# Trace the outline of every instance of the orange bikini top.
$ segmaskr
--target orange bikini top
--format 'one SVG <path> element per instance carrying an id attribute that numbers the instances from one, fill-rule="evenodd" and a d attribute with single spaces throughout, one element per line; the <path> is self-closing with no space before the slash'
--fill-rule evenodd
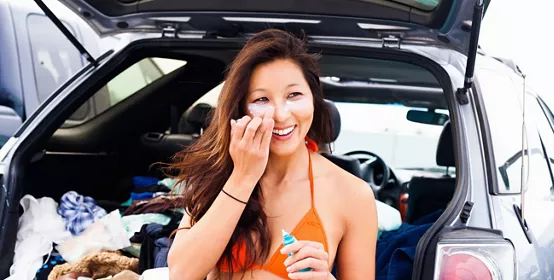
<path id="1" fill-rule="evenodd" d="M 314 185 L 311 155 L 309 152 L 309 175 L 311 198 L 311 207 L 310 209 L 292 231 L 290 234 L 296 237 L 297 240 L 308 240 L 322 243 L 326 252 L 328 252 L 328 245 L 325 231 L 322 223 L 314 205 Z M 283 247 L 282 243 L 277 250 L 265 265 L 254 265 L 251 270 L 265 270 L 283 278 L 288 279 L 288 273 L 284 264 L 284 262 L 288 256 L 280 253 L 280 251 Z M 237 272 L 241 270 L 241 266 L 245 263 L 246 254 L 246 250 L 245 246 L 237 246 L 240 244 L 236 244 L 233 246 L 234 258 L 239 263 L 233 262 L 233 271 Z M 307 142 L 306 144 L 309 150 L 317 152 L 318 150 L 318 146 L 313 140 L 306 138 Z M 231 270 L 227 266 L 226 262 L 222 262 L 220 268 L 220 272 L 230 272 Z"/>

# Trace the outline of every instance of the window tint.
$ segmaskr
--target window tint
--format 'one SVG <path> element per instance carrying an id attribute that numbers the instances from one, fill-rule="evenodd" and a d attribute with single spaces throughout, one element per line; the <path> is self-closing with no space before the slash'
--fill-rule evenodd
<path id="1" fill-rule="evenodd" d="M 119 74 L 111 80 L 92 97 L 95 113 L 88 117 L 88 119 L 100 114 L 131 96 L 153 82 L 186 64 L 186 61 L 160 58 L 145 58 L 134 64 Z M 71 127 L 83 123 L 87 119 L 77 122 L 66 122 L 65 127 Z M 89 101 L 82 106 L 92 103 Z"/>
<path id="2" fill-rule="evenodd" d="M 110 106 L 113 106 L 127 98 L 154 81 L 178 68 L 186 63 L 185 61 L 167 59 L 157 58 L 146 58 L 133 65 L 107 83 L 107 89 L 109 96 Z"/>
<path id="3" fill-rule="evenodd" d="M 391 0 L 389 1 L 397 2 L 411 6 L 422 10 L 429 11 L 433 10 L 438 4 L 440 0 Z"/>
<path id="4" fill-rule="evenodd" d="M 82 58 L 77 50 L 56 26 L 47 17 L 40 15 L 30 15 L 27 19 L 27 26 L 31 47 L 33 63 L 35 75 L 37 92 L 39 101 L 41 102 L 63 83 L 67 80 L 83 66 Z M 66 23 L 66 27 L 78 38 L 79 38 L 71 26 Z"/>

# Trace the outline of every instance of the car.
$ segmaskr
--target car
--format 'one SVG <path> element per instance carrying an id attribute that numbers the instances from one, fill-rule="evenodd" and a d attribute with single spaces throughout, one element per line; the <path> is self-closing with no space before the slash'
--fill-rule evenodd
<path id="1" fill-rule="evenodd" d="M 31 115 L 41 102 L 61 84 L 85 65 L 85 60 L 78 51 L 55 25 L 33 1 L 5 1 L 0 1 L 0 60 L 0 145 L 4 144 L 15 132 L 27 116 Z M 92 54 L 96 56 L 101 52 L 100 40 L 93 30 L 78 17 L 64 6 L 58 3 L 53 9 L 76 39 L 89 49 Z"/>
<path id="2" fill-rule="evenodd" d="M 97 200 L 127 201 L 130 191 L 117 182 L 128 176 L 151 176 L 162 179 L 165 175 L 151 165 L 157 162 L 168 162 L 173 154 L 194 143 L 209 124 L 226 68 L 244 43 L 255 33 L 271 27 L 283 29 L 307 38 L 309 50 L 320 54 L 321 84 L 332 113 L 333 149 L 321 151 L 328 160 L 366 181 L 378 200 L 402 213 L 402 225 L 394 230 L 384 230 L 377 241 L 376 272 L 379 279 L 453 279 L 459 273 L 478 279 L 550 279 L 554 273 L 554 219 L 548 213 L 554 211 L 554 145 L 554 114 L 538 93 L 526 84 L 525 75 L 514 62 L 489 55 L 478 46 L 480 24 L 490 1 L 464 0 L 287 1 L 109 1 L 59 0 L 92 27 L 99 36 L 132 35 L 128 44 L 95 57 L 47 98 L 0 150 L 3 186 L 0 202 L 0 276 L 7 276 L 13 259 L 20 211 L 18 202 L 24 194 L 57 199 L 72 189 Z M 92 117 L 81 122 L 68 124 L 70 117 L 84 104 L 106 94 L 104 89 L 144 59 L 164 61 L 167 71 L 138 85 L 129 82 L 121 87 L 125 92 Z M 55 14 L 45 12 L 54 22 L 58 20 Z M 47 12 L 41 0 L 34 0 Z M 78 49 L 85 48 L 73 40 Z"/>
<path id="3" fill-rule="evenodd" d="M 34 1 L 27 0 L 23 1 L 3 0 L 0 4 L 0 41 L 4 43 L 0 44 L 0 147 L 15 133 L 17 129 L 38 107 L 53 91 L 65 82 L 88 62 L 86 58 L 82 56 L 81 51 L 75 47 L 46 15 Z M 88 55 L 97 56 L 114 45 L 126 42 L 125 36 L 109 36 L 102 39 L 81 19 L 66 7 L 55 1 L 46 1 L 48 5 L 77 41 L 85 47 Z M 95 112 L 101 112 L 105 103 L 99 102 L 95 103 L 91 100 L 74 113 L 67 123 L 78 123 L 94 117 Z M 149 67 L 146 60 L 141 67 L 145 68 Z M 161 70 L 147 70 L 150 72 Z"/>

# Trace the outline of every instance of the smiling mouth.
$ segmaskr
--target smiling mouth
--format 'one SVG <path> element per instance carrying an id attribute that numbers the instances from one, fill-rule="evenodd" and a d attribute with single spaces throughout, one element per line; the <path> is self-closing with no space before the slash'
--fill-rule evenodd
<path id="1" fill-rule="evenodd" d="M 273 129 L 272 133 L 274 134 L 272 135 L 282 136 L 286 136 L 290 134 L 295 129 L 296 125 L 295 125 L 288 128 L 280 130 L 281 129 Z"/>

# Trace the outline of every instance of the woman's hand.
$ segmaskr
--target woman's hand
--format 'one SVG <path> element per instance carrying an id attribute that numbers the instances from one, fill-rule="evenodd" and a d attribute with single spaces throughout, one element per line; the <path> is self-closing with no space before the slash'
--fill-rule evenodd
<path id="1" fill-rule="evenodd" d="M 269 147 L 271 140 L 274 121 L 272 118 L 274 109 L 270 108 L 265 113 L 263 118 L 257 117 L 252 118 L 249 116 L 245 116 L 238 120 L 231 120 L 231 139 L 229 151 L 234 164 L 233 172 L 235 176 L 248 182 L 257 183 L 263 174 L 266 168 L 269 154 Z"/>
<path id="2" fill-rule="evenodd" d="M 286 246 L 281 249 L 281 254 L 286 254 L 293 253 L 293 255 L 288 257 L 285 261 L 284 265 L 286 266 L 290 279 L 319 279 L 323 280 L 334 279 L 329 270 L 328 260 L 329 260 L 328 254 L 324 249 L 324 245 L 318 242 L 300 240 L 292 244 Z M 311 271 L 303 272 L 299 272 L 297 271 L 306 268 L 311 268 Z"/>

